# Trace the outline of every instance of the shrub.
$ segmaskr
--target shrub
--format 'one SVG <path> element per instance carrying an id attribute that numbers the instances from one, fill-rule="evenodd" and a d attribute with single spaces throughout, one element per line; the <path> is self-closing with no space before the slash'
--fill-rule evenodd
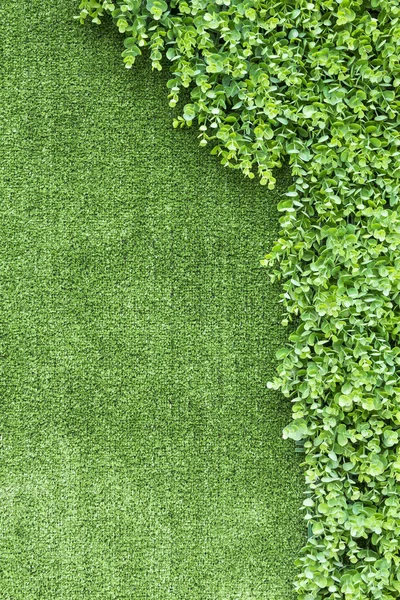
<path id="1" fill-rule="evenodd" d="M 124 63 L 129 69 L 145 46 L 149 49 L 153 68 L 160 69 L 163 55 L 171 62 L 172 76 L 168 83 L 170 106 L 176 106 L 181 88 L 190 88 L 190 100 L 173 124 L 177 126 L 199 124 L 201 146 L 214 141 L 212 152 L 219 155 L 222 164 L 239 169 L 272 189 L 275 183 L 273 169 L 288 160 L 294 181 L 278 209 L 282 212 L 280 237 L 263 263 L 270 269 L 271 277 L 282 282 L 282 298 L 290 320 L 295 320 L 297 326 L 286 347 L 278 352 L 279 373 L 271 385 L 293 401 L 293 421 L 284 429 L 284 437 L 304 441 L 307 493 L 303 510 L 313 532 L 297 563 L 300 571 L 296 586 L 300 600 L 369 599 L 393 600 L 400 597 L 400 382 L 399 378 L 400 230 L 399 201 L 400 157 L 400 63 L 400 5 L 398 0 L 304 0 L 269 3 L 251 0 L 138 1 L 134 0 L 103 1 L 83 0 L 80 5 L 82 23 L 88 17 L 98 24 L 102 16 L 109 13 L 125 38 Z"/>

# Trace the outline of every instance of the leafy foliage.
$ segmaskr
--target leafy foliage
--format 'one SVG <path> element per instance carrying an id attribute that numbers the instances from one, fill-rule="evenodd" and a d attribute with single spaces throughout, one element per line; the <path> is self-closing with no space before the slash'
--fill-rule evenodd
<path id="1" fill-rule="evenodd" d="M 284 437 L 305 441 L 306 480 L 310 491 L 303 506 L 313 534 L 298 561 L 300 572 L 296 586 L 301 600 L 370 599 L 393 600 L 400 597 L 400 417 L 399 345 L 400 319 L 400 226 L 399 203 L 400 156 L 400 62 L 400 5 L 398 0 L 329 0 L 276 2 L 216 0 L 185 2 L 119 0 L 113 3 L 82 0 L 80 18 L 99 22 L 102 15 L 109 12 L 125 38 L 124 60 L 129 69 L 144 46 L 149 48 L 153 68 L 160 69 L 163 53 L 171 62 L 172 77 L 168 83 L 170 106 L 176 106 L 181 88 L 190 88 L 191 101 L 175 121 L 177 127 L 199 123 L 201 145 L 214 141 L 212 152 L 219 155 L 223 165 L 241 169 L 249 178 L 259 174 L 260 182 L 274 188 L 273 169 L 288 159 L 294 182 L 280 205 L 281 236 L 263 263 L 270 268 L 272 278 L 282 281 L 284 302 L 290 319 L 296 319 L 297 330 L 289 336 L 289 344 L 279 352 L 280 366 L 272 386 L 293 400 L 293 422 L 284 430 Z"/>

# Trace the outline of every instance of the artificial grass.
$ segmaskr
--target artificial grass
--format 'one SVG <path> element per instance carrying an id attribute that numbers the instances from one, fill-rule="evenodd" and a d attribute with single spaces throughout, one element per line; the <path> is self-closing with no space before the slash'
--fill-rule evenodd
<path id="1" fill-rule="evenodd" d="M 167 73 L 152 73 L 144 58 L 129 72 L 121 64 L 122 40 L 111 23 L 84 28 L 71 18 L 77 12 L 76 1 L 14 0 L 0 6 L 1 86 L 0 194 L 1 210 L 1 338 L 0 600 L 165 600 L 286 600 L 293 597 L 294 561 L 306 537 L 300 511 L 304 478 L 292 445 L 281 438 L 281 430 L 290 419 L 290 404 L 265 386 L 274 371 L 274 353 L 288 333 L 280 326 L 279 289 L 271 284 L 259 263 L 278 233 L 276 204 L 287 183 L 284 176 L 274 193 L 222 166 L 197 145 L 196 130 L 174 130 L 165 87 Z"/>

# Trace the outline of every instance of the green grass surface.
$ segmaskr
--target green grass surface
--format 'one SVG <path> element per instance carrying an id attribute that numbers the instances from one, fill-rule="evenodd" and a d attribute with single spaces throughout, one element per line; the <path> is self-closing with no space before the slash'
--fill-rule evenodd
<path id="1" fill-rule="evenodd" d="M 294 561 L 306 536 L 300 508 L 304 479 L 292 443 L 281 440 L 281 429 L 290 419 L 290 404 L 265 386 L 274 369 L 274 353 L 287 334 L 279 325 L 278 292 L 259 263 L 278 232 L 276 203 L 287 181 L 274 194 L 222 166 L 197 145 L 196 130 L 174 131 L 165 86 L 167 73 L 151 73 L 148 62 L 141 59 L 133 71 L 124 70 L 121 60 L 122 40 L 112 23 L 84 28 L 72 19 L 77 1 L 15 0 L 0 4 L 0 84 L 1 310 L 0 600 L 287 600 L 293 597 Z"/>

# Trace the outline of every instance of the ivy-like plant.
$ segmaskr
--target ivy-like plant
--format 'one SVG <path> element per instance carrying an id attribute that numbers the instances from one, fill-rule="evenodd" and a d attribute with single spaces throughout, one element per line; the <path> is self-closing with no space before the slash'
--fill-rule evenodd
<path id="1" fill-rule="evenodd" d="M 290 319 L 298 325 L 287 346 L 278 352 L 278 376 L 269 384 L 293 401 L 293 421 L 284 429 L 284 437 L 304 441 L 308 494 L 303 504 L 312 534 L 297 563 L 300 573 L 295 586 L 301 600 L 391 600 L 400 599 L 400 348 L 398 344 L 400 329 L 400 219 L 399 196 L 400 164 L 400 0 L 291 0 L 271 2 L 252 0 L 149 0 L 81 1 L 79 18 L 99 23 L 103 14 L 110 14 L 125 39 L 124 63 L 129 69 L 144 47 L 148 47 L 153 68 L 160 69 L 163 54 L 171 63 L 172 76 L 168 83 L 170 106 L 176 106 L 181 88 L 189 88 L 191 101 L 173 123 L 178 127 L 198 122 L 201 146 L 213 140 L 212 153 L 219 154 L 222 164 L 239 169 L 252 178 L 258 173 L 261 184 L 274 188 L 273 169 L 288 159 L 294 181 L 280 205 L 281 236 L 263 262 L 270 270 L 272 278 L 283 282 L 282 299 Z"/>

